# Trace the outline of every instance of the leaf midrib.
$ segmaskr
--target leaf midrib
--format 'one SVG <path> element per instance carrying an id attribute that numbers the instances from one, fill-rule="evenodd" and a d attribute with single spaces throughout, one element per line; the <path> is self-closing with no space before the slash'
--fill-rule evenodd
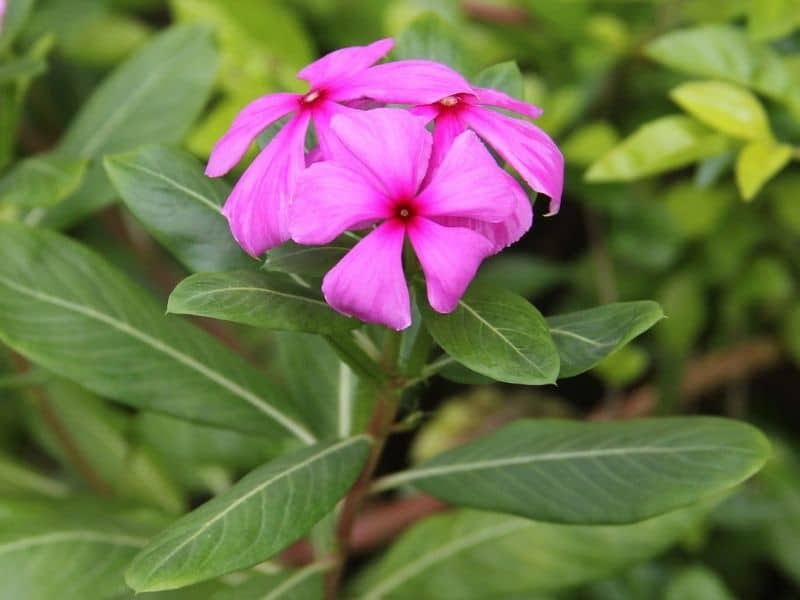
<path id="1" fill-rule="evenodd" d="M 219 520 L 253 496 L 261 492 L 276 481 L 286 477 L 292 473 L 311 464 L 316 461 L 344 447 L 354 444 L 363 440 L 368 441 L 370 436 L 363 434 L 335 444 L 301 462 L 294 465 L 258 485 L 238 498 L 215 515 L 188 537 L 186 538 L 149 570 L 145 579 L 149 580 L 156 571 L 188 544 L 195 539 Z"/>
<path id="2" fill-rule="evenodd" d="M 126 167 L 152 176 L 166 182 L 185 194 L 196 199 L 211 209 L 214 213 L 222 215 L 221 207 L 200 193 L 184 185 L 168 176 L 136 163 L 119 159 L 112 159 L 112 163 L 116 160 L 117 164 L 122 165 Z"/>
<path id="3" fill-rule="evenodd" d="M 184 302 L 188 302 L 199 297 L 238 291 L 247 292 L 254 292 L 270 294 L 277 296 L 323 306 L 324 308 L 329 309 L 329 305 L 322 301 L 304 296 L 279 291 L 265 287 L 245 286 L 230 286 L 232 287 L 218 288 L 195 292 L 187 296 Z"/>
<path id="4" fill-rule="evenodd" d="M 641 447 L 613 448 L 517 456 L 479 461 L 468 462 L 417 469 L 398 473 L 384 478 L 378 481 L 375 489 L 386 489 L 406 482 L 454 473 L 542 462 L 548 462 L 556 460 L 583 459 L 592 459 L 605 456 L 622 456 L 632 454 L 665 454 L 703 452 L 736 452 L 744 454 L 751 454 L 747 450 L 736 447 L 708 446 L 689 446 L 673 448 L 646 446 Z"/>
<path id="5" fill-rule="evenodd" d="M 484 542 L 507 535 L 516 531 L 530 526 L 530 522 L 516 519 L 507 523 L 490 527 L 441 546 L 436 550 L 414 561 L 408 563 L 392 575 L 381 581 L 364 596 L 362 600 L 379 600 L 385 597 L 386 593 L 396 588 L 404 582 L 414 577 L 436 563 Z"/>
<path id="6" fill-rule="evenodd" d="M 306 444 L 314 443 L 316 439 L 306 428 L 267 403 L 261 398 L 213 369 L 167 344 L 105 313 L 19 284 L 1 275 L 0 282 L 11 289 L 41 301 L 55 305 L 103 323 L 145 344 L 204 376 L 243 400 L 269 417 Z"/>
<path id="7" fill-rule="evenodd" d="M 493 332 L 511 348 L 526 362 L 533 368 L 544 378 L 545 374 L 541 367 L 532 361 L 498 329 L 489 322 L 462 300 L 459 300 L 459 304 L 463 307 L 477 319 Z"/>
<path id="8" fill-rule="evenodd" d="M 0 545 L 0 554 L 9 553 L 37 546 L 45 545 L 49 543 L 59 543 L 67 541 L 79 541 L 100 542 L 115 545 L 135 547 L 143 547 L 148 543 L 146 539 L 133 536 L 108 534 L 104 532 L 85 530 L 68 530 L 70 531 L 52 532 L 41 535 L 27 537 Z"/>

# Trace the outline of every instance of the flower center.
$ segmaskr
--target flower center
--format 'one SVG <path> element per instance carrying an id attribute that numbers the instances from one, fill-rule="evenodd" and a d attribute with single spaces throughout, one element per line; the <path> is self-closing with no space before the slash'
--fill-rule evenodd
<path id="1" fill-rule="evenodd" d="M 415 216 L 415 211 L 413 206 L 410 201 L 403 201 L 397 203 L 394 209 L 395 217 L 396 218 L 404 222 L 408 221 Z"/>
<path id="2" fill-rule="evenodd" d="M 309 106 L 314 104 L 323 97 L 323 90 L 315 89 L 302 96 L 301 101 L 302 104 Z"/>
<path id="3" fill-rule="evenodd" d="M 458 97 L 452 96 L 447 96 L 439 101 L 439 102 L 442 106 L 449 107 L 455 106 L 459 101 Z"/>

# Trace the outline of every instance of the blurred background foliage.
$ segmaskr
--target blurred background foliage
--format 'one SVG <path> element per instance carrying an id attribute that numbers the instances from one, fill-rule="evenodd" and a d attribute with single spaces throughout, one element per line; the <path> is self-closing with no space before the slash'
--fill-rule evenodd
<path id="1" fill-rule="evenodd" d="M 602 570 L 574 572 L 576 561 L 555 560 L 547 589 L 556 597 L 597 600 L 768 598 L 800 598 L 800 406 L 796 401 L 800 383 L 800 168 L 800 3 L 796 0 L 293 0 L 11 0 L 0 41 L 0 218 L 17 217 L 67 228 L 164 299 L 185 272 L 119 204 L 100 164 L 103 156 L 155 141 L 180 144 L 203 160 L 238 110 L 251 99 L 271 91 L 304 89 L 293 74 L 324 51 L 396 35 L 395 57 L 426 57 L 450 64 L 470 77 L 497 64 L 481 78 L 545 109 L 538 124 L 558 141 L 567 159 L 565 202 L 558 217 L 540 218 L 524 240 L 483 267 L 480 277 L 526 295 L 547 315 L 620 300 L 656 299 L 669 318 L 585 375 L 560 382 L 558 387 L 509 392 L 501 384 L 478 388 L 474 374 L 453 369 L 441 380 L 421 391 L 412 421 L 424 424 L 418 437 L 399 433 L 391 443 L 386 469 L 426 458 L 469 437 L 523 415 L 610 419 L 656 414 L 709 413 L 750 420 L 770 433 L 779 450 L 767 469 L 657 558 L 631 556 Z M 242 473 L 270 457 L 257 438 L 120 407 L 38 369 L 3 349 L 0 358 L 0 523 L 46 514 L 46 501 L 91 492 L 107 500 L 92 513 L 98 520 L 115 498 L 175 515 L 229 486 Z M 298 403 L 326 397 L 342 377 L 332 350 L 314 346 L 314 366 L 305 359 L 315 339 L 298 334 L 269 335 L 259 331 L 207 322 L 203 325 L 282 382 Z M 119 115 L 123 126 L 98 147 L 73 118 L 101 82 L 173 23 L 203 23 L 128 73 L 117 93 L 143 96 L 141 115 Z M 155 90 L 146 88 L 149 69 L 172 59 L 172 67 Z M 41 496 L 43 504 L 15 502 L 16 493 Z M 219 62 L 203 39 L 212 32 L 219 48 Z M 52 178 L 30 177 L 30 172 L 55 167 Z M 185 597 L 210 598 L 208 589 Z"/>

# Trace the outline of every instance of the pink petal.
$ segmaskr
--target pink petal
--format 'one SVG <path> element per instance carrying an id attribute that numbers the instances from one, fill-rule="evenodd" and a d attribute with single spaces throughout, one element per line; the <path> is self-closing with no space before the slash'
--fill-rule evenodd
<path id="1" fill-rule="evenodd" d="M 313 121 L 319 149 L 324 160 L 332 160 L 336 154 L 336 149 L 341 149 L 341 143 L 331 127 L 332 119 L 338 115 L 344 115 L 357 114 L 361 111 L 337 103 L 328 101 L 315 106 L 313 110 Z"/>
<path id="2" fill-rule="evenodd" d="M 292 238 L 297 243 L 314 245 L 325 244 L 331 241 L 344 231 L 358 224 L 391 217 L 392 213 L 388 199 L 366 179 L 359 173 L 336 163 L 326 161 L 311 165 L 300 175 L 296 193 L 290 211 L 290 230 Z"/>
<path id="3" fill-rule="evenodd" d="M 324 278 L 322 288 L 326 301 L 339 312 L 356 317 L 366 322 L 383 324 L 397 330 L 406 329 L 411 323 L 411 314 L 409 294 L 402 267 L 402 251 L 406 227 L 395 221 L 387 221 L 361 240 Z"/>
<path id="4" fill-rule="evenodd" d="M 467 131 L 458 135 L 428 184 L 419 194 L 416 201 L 418 214 L 429 217 L 452 216 L 473 218 L 489 222 L 498 222 L 507 218 L 513 210 L 514 192 L 508 181 L 508 174 L 501 169 L 474 132 Z"/>
<path id="5" fill-rule="evenodd" d="M 433 146 L 430 169 L 432 171 L 439 166 L 450 149 L 456 137 L 464 131 L 466 127 L 464 123 L 454 111 L 444 110 L 438 116 L 435 122 L 433 136 Z"/>
<path id="6" fill-rule="evenodd" d="M 457 227 L 446 227 L 425 218 L 416 218 L 409 223 L 408 232 L 413 247 L 422 266 L 426 281 L 428 301 L 437 312 L 448 313 L 453 311 L 475 275 L 482 260 L 493 252 L 493 246 L 485 237 L 469 229 Z"/>
<path id="7" fill-rule="evenodd" d="M 516 99 L 508 95 L 501 91 L 489 88 L 473 88 L 477 94 L 480 104 L 488 105 L 503 108 L 534 119 L 539 118 L 544 111 L 539 107 Z"/>
<path id="8" fill-rule="evenodd" d="M 368 176 L 375 186 L 383 190 L 385 195 L 392 199 L 413 198 L 426 173 L 432 145 L 431 134 L 427 131 L 424 120 L 400 109 L 382 108 L 368 111 L 351 111 L 333 116 L 331 127 L 339 142 L 336 148 L 330 147 L 334 160 Z"/>
<path id="9" fill-rule="evenodd" d="M 556 214 L 559 209 L 563 185 L 564 169 L 563 155 L 551 138 L 540 129 L 529 122 L 504 115 L 487 109 L 471 108 L 462 114 L 467 123 L 512 166 L 535 191 L 546 194 L 551 198 L 549 210 L 549 214 Z"/>
<path id="10" fill-rule="evenodd" d="M 289 93 L 275 93 L 260 98 L 250 103 L 241 110 L 229 129 L 225 134 L 216 144 L 212 152 L 205 173 L 211 177 L 217 177 L 223 175 L 239 162 L 254 140 L 262 131 L 275 121 L 297 109 L 300 95 Z"/>
<path id="11" fill-rule="evenodd" d="M 233 236 L 244 250 L 255 257 L 289 239 L 288 222 L 289 205 L 295 189 L 298 176 L 305 166 L 304 147 L 305 138 L 310 116 L 306 114 L 300 114 L 289 121 L 284 127 L 261 152 L 241 177 L 224 205 L 223 212 L 228 218 Z"/>
<path id="12" fill-rule="evenodd" d="M 496 223 L 490 223 L 476 219 L 460 217 L 441 217 L 434 219 L 437 223 L 452 227 L 465 227 L 473 230 L 487 238 L 493 245 L 493 253 L 497 253 L 520 239 L 532 227 L 533 215 L 531 203 L 523 189 L 510 175 L 505 173 L 513 190 L 514 200 L 514 205 L 511 215 L 503 221 Z"/>
<path id="13" fill-rule="evenodd" d="M 326 88 L 330 92 L 338 88 L 342 84 L 341 80 L 352 76 L 366 69 L 390 52 L 394 44 L 392 38 L 385 38 L 366 46 L 355 46 L 340 49 L 332 52 L 303 68 L 298 74 L 298 78 L 308 81 L 312 89 Z"/>
<path id="14" fill-rule="evenodd" d="M 446 66 L 432 61 L 420 60 L 402 60 L 382 64 L 363 71 L 349 80 L 346 86 L 342 86 L 334 99 L 340 100 L 367 97 L 380 102 L 418 105 L 431 104 L 451 95 L 462 94 L 474 95 L 469 84 L 460 74 Z"/>

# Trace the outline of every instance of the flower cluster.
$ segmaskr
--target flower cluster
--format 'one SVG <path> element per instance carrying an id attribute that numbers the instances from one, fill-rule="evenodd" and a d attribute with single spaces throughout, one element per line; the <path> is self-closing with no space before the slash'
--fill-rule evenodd
<path id="1" fill-rule="evenodd" d="M 531 122 L 494 109 L 504 109 L 534 119 L 542 110 L 496 90 L 473 87 L 453 69 L 432 61 L 406 60 L 375 64 L 392 49 L 391 38 L 365 46 L 336 50 L 301 70 L 297 76 L 310 84 L 306 94 L 276 93 L 261 97 L 244 108 L 213 150 L 205 173 L 220 177 L 239 162 L 256 137 L 272 123 L 288 116 L 286 123 L 241 176 L 224 207 L 234 238 L 253 257 L 290 239 L 301 244 L 326 244 L 347 230 L 371 230 L 324 278 L 322 290 L 327 302 L 339 312 L 402 330 L 411 324 L 410 300 L 402 263 L 404 242 L 407 236 L 424 272 L 429 302 L 439 312 L 453 311 L 483 259 L 518 240 L 531 227 L 533 214 L 527 195 L 514 178 L 501 168 L 483 144 L 488 143 L 532 189 L 550 196 L 550 215 L 558 211 L 563 183 L 563 157 L 553 141 Z M 307 151 L 306 142 L 312 123 L 318 145 Z M 404 108 L 384 108 L 388 103 Z"/>

